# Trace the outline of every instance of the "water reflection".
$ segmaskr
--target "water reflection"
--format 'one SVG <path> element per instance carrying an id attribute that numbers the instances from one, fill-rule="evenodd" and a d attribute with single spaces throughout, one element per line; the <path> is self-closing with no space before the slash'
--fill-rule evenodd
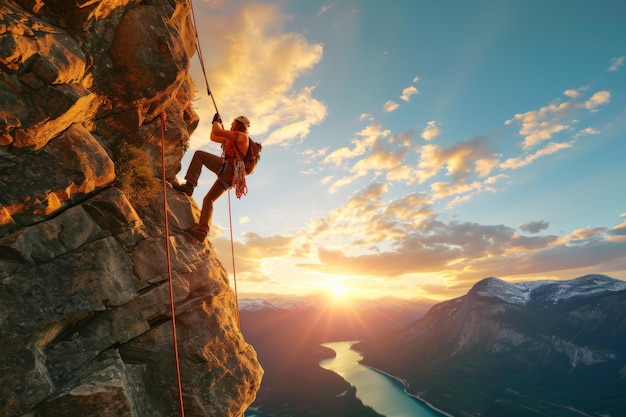
<path id="1" fill-rule="evenodd" d="M 444 415 L 430 408 L 420 401 L 406 394 L 403 385 L 398 381 L 386 376 L 358 363 L 363 356 L 350 348 L 356 341 L 326 343 L 322 345 L 335 351 L 337 357 L 323 360 L 319 364 L 322 368 L 330 370 L 338 374 L 350 384 L 356 388 L 356 396 L 366 405 L 371 407 L 377 412 L 388 417 L 440 417 Z"/>

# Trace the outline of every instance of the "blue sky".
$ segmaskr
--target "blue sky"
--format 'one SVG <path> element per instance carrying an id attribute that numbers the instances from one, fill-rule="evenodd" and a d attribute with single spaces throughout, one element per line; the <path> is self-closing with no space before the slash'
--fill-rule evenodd
<path id="1" fill-rule="evenodd" d="M 230 193 L 238 288 L 241 294 L 303 294 L 343 290 L 356 297 L 398 296 L 408 298 L 445 299 L 465 293 L 477 280 L 493 275 L 512 282 L 540 279 L 567 279 L 595 272 L 626 280 L 626 194 L 622 191 L 626 172 L 626 24 L 626 4 L 621 1 L 460 1 L 438 2 L 396 1 L 346 1 L 328 2 L 287 0 L 270 2 L 211 1 L 193 2 L 206 71 L 214 98 L 225 122 L 243 113 L 252 120 L 250 135 L 265 145 L 257 171 L 248 178 L 249 194 L 238 200 Z M 185 170 L 195 148 L 217 153 L 221 150 L 208 140 L 213 107 L 196 57 L 190 69 L 198 90 L 194 106 L 202 119 L 182 164 Z M 226 267 L 230 270 L 230 239 L 227 195 L 217 202 L 210 238 Z M 215 178 L 207 171 L 193 197 L 199 202 Z"/>

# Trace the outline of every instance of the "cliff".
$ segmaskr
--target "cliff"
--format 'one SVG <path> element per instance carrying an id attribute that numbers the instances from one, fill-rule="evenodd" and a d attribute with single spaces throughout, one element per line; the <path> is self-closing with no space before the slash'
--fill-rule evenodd
<path id="1" fill-rule="evenodd" d="M 244 340 L 238 328 L 235 296 L 229 285 L 228 276 L 209 242 L 200 246 L 182 231 L 199 217 L 194 201 L 162 184 L 161 144 L 164 139 L 166 181 L 173 181 L 198 118 L 191 106 L 194 87 L 187 70 L 195 49 L 195 32 L 189 18 L 189 4 L 184 0 L 2 0 L 0 14 L 0 416 L 118 416 L 147 417 L 180 415 L 171 316 L 163 198 L 167 197 L 170 247 L 182 389 L 186 416 L 239 416 L 254 399 L 263 373 L 252 347 Z M 166 115 L 167 129 L 163 132 L 161 115 Z"/>

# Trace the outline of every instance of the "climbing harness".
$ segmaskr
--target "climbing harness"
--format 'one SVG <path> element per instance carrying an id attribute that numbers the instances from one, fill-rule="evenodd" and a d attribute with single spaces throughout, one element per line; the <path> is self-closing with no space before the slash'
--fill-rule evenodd
<path id="1" fill-rule="evenodd" d="M 175 363 L 176 368 L 179 402 L 181 417 L 184 417 L 184 404 L 180 368 L 177 338 L 175 308 L 171 263 L 169 229 L 168 214 L 166 178 L 165 147 L 165 131 L 167 130 L 166 121 L 166 113 L 163 111 L 160 116 L 161 122 L 161 151 L 162 173 L 163 197 L 164 227 L 168 280 L 169 284 L 170 306 Z"/>
<path id="2" fill-rule="evenodd" d="M 216 113 L 220 114 L 214 97 L 210 88 L 203 57 L 201 45 L 195 17 L 195 13 L 192 0 L 190 0 L 190 7 L 192 20 L 196 35 L 196 46 L 198 57 L 202 71 L 208 95 L 211 99 L 216 112 Z M 232 259 L 233 277 L 236 305 L 235 307 L 238 327 L 240 328 L 239 317 L 239 311 L 235 262 L 234 245 L 233 237 L 230 190 L 228 188 L 228 203 L 229 211 L 230 233 L 231 253 Z M 244 167 L 243 175 L 243 186 L 240 185 L 242 181 L 235 181 L 235 187 L 237 198 L 247 193 L 247 187 L 245 181 L 245 169 Z M 235 175 L 234 179 L 236 179 L 238 174 L 237 165 L 235 165 Z"/>
<path id="3" fill-rule="evenodd" d="M 170 243 L 168 214 L 167 191 L 165 152 L 165 133 L 167 129 L 166 120 L 166 114 L 164 110 L 160 115 L 161 125 L 161 155 L 163 198 L 164 228 L 167 269 L 169 287 L 170 309 L 173 344 L 180 412 L 181 417 L 185 417 L 184 403 L 177 336 L 174 293 L 171 263 Z M 205 81 L 208 94 L 211 98 L 216 111 L 219 114 L 216 102 L 211 92 L 207 77 L 195 18 L 195 14 L 192 1 L 189 2 L 193 26 L 196 31 L 196 43 L 198 56 Z M 231 251 L 234 285 L 236 318 L 238 327 L 240 329 L 239 311 L 237 289 L 232 222 L 232 218 L 230 200 L 230 189 L 228 195 L 228 206 L 230 226 Z M 242 161 L 237 161 L 242 163 L 235 165 L 235 177 L 242 174 L 243 182 L 243 188 L 236 186 L 237 197 L 240 198 L 241 193 L 245 194 L 248 190 L 245 186 L 245 168 Z"/>

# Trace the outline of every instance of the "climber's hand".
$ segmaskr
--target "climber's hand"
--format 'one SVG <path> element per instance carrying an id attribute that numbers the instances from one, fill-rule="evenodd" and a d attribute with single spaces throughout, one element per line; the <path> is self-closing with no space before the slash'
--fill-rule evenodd
<path id="1" fill-rule="evenodd" d="M 215 113 L 215 115 L 214 115 L 212 123 L 216 122 L 216 121 L 221 124 L 222 122 L 221 118 L 219 114 L 220 113 Z"/>

